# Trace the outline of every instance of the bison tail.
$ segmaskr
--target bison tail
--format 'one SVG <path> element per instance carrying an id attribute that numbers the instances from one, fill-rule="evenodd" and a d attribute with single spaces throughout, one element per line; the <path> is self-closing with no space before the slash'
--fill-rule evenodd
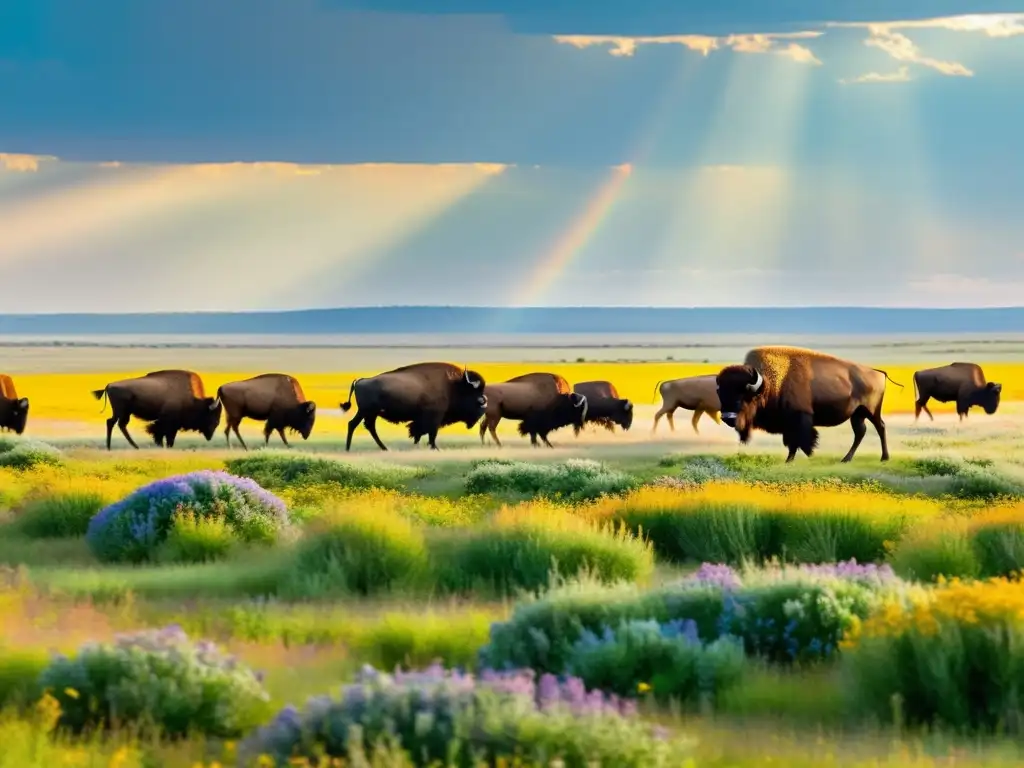
<path id="1" fill-rule="evenodd" d="M 894 384 L 902 389 L 905 387 L 901 384 L 890 378 L 888 374 L 885 370 L 875 368 L 875 370 L 883 374 L 887 380 Z"/>
<path id="2" fill-rule="evenodd" d="M 347 413 L 352 407 L 352 403 L 353 395 L 355 384 L 362 380 L 358 378 L 352 381 L 349 392 L 348 400 L 342 403 L 340 407 L 342 411 Z"/>
<path id="3" fill-rule="evenodd" d="M 91 393 L 95 399 L 100 400 L 104 400 L 103 405 L 101 408 L 101 413 L 104 411 L 107 403 L 106 397 L 107 395 L 107 391 L 106 387 L 99 390 L 95 390 Z"/>
<path id="4" fill-rule="evenodd" d="M 656 383 L 652 397 L 652 401 L 656 401 L 658 395 L 660 391 L 660 386 L 665 382 L 662 380 L 660 380 Z"/>

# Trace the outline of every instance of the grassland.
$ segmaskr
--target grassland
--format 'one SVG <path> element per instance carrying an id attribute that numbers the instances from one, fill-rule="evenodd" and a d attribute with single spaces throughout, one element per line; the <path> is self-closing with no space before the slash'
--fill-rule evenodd
<path id="1" fill-rule="evenodd" d="M 40 360 L 16 376 L 20 392 L 32 398 L 31 436 L 59 447 L 58 457 L 0 469 L 0 702 L 0 767 L 231 764 L 232 741 L 203 735 L 172 743 L 122 729 L 77 737 L 53 729 L 56 716 L 32 685 L 52 649 L 73 655 L 85 642 L 110 641 L 121 631 L 181 624 L 192 636 L 212 639 L 266 675 L 266 719 L 282 706 L 337 689 L 362 665 L 422 667 L 437 659 L 450 666 L 477 667 L 496 622 L 508 622 L 564 578 L 581 577 L 581 591 L 605 607 L 628 603 L 631 589 L 648 599 L 672 592 L 705 561 L 759 570 L 776 562 L 815 564 L 851 558 L 891 565 L 913 595 L 941 574 L 969 578 L 1004 575 L 1024 565 L 1024 448 L 1019 361 L 983 362 L 990 378 L 1004 381 L 1004 406 L 992 418 L 976 412 L 961 426 L 948 406 L 933 406 L 937 421 L 912 424 L 910 373 L 921 364 L 883 365 L 907 390 L 890 387 L 886 405 L 893 461 L 881 466 L 873 433 L 851 465 L 838 464 L 851 439 L 846 427 L 824 432 L 821 453 L 787 466 L 779 439 L 761 435 L 742 449 L 731 430 L 703 421 L 699 437 L 681 417 L 675 433 L 649 434 L 656 381 L 714 371 L 720 364 L 660 362 L 470 363 L 493 381 L 534 369 L 556 370 L 570 380 L 609 379 L 640 405 L 631 433 L 557 433 L 555 450 L 533 450 L 513 435 L 505 449 L 481 447 L 476 434 L 453 428 L 442 434 L 443 451 L 414 450 L 398 429 L 382 431 L 393 452 L 380 455 L 361 431 L 352 456 L 338 453 L 346 420 L 329 409 L 344 398 L 351 378 L 376 373 L 358 362 L 335 369 L 295 368 L 308 396 L 323 403 L 314 438 L 291 453 L 226 451 L 221 443 L 186 440 L 175 451 L 100 451 L 104 420 L 90 392 L 109 380 L 146 371 L 128 359 L 124 367 L 64 373 L 60 362 Z M 899 715 L 861 710 L 859 690 L 842 658 L 794 664 L 754 660 L 737 684 L 710 702 L 641 700 L 641 717 L 684 739 L 691 766 L 1006 766 L 1021 764 L 1019 734 L 981 733 L 954 722 L 922 728 Z M 252 478 L 284 500 L 295 526 L 291 536 L 268 547 L 238 542 L 224 527 L 192 530 L 191 547 L 164 548 L 144 563 L 104 562 L 83 535 L 93 513 L 153 481 L 199 470 L 225 470 Z M 263 371 L 221 352 L 218 364 L 199 368 L 208 387 Z"/>

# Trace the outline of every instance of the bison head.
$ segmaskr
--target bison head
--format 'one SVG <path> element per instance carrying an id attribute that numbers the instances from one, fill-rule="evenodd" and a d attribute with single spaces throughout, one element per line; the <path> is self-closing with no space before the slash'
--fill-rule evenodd
<path id="1" fill-rule="evenodd" d="M 976 393 L 975 398 L 975 403 L 981 406 L 987 414 L 991 415 L 996 412 L 1000 402 L 1001 392 L 1001 384 L 997 383 L 989 382 Z"/>
<path id="2" fill-rule="evenodd" d="M 3 409 L 4 399 L 0 397 L 0 416 L 4 416 L 0 426 L 4 427 L 13 431 L 20 436 L 23 433 L 26 426 L 29 407 L 29 400 L 26 398 L 6 400 L 7 409 Z"/>
<path id="3" fill-rule="evenodd" d="M 201 400 L 202 406 L 199 410 L 199 420 L 198 431 L 209 441 L 212 439 L 219 425 L 221 419 L 223 408 L 223 404 L 219 397 L 215 398 L 211 397 L 206 397 Z"/>
<path id="4" fill-rule="evenodd" d="M 452 382 L 451 414 L 455 417 L 451 422 L 463 421 L 468 429 L 472 429 L 484 415 L 486 410 L 487 398 L 484 392 L 485 380 L 479 373 L 466 368 L 461 378 Z"/>
<path id="5" fill-rule="evenodd" d="M 629 399 L 622 401 L 621 406 L 616 416 L 616 420 L 623 429 L 624 430 L 628 431 L 632 424 L 634 412 L 632 403 Z"/>
<path id="6" fill-rule="evenodd" d="M 757 399 L 764 389 L 765 383 L 762 374 L 750 365 L 735 365 L 723 368 L 716 377 L 717 391 L 721 407 L 721 420 L 739 433 L 742 441 L 746 442 L 749 438 L 757 408 Z"/>
<path id="7" fill-rule="evenodd" d="M 310 400 L 297 405 L 294 410 L 292 416 L 289 426 L 300 434 L 304 440 L 308 440 L 314 426 L 316 415 L 316 404 Z"/>

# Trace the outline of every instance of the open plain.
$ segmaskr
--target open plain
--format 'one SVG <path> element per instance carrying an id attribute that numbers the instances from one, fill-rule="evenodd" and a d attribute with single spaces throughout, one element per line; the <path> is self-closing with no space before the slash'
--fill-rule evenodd
<path id="1" fill-rule="evenodd" d="M 786 466 L 780 437 L 760 434 L 743 447 L 732 430 L 705 417 L 695 435 L 685 411 L 651 435 L 657 381 L 715 371 L 741 358 L 749 343 L 709 341 L 705 347 L 558 344 L 496 349 L 493 345 L 361 348 L 282 346 L 5 346 L 0 365 L 33 403 L 25 436 L 0 435 L 0 701 L 0 767 L 256 764 L 257 758 L 312 765 L 323 751 L 356 764 L 379 741 L 375 765 L 422 765 L 467 742 L 492 766 L 519 753 L 524 764 L 722 766 L 1006 766 L 1019 764 L 1021 645 L 1008 640 L 1024 633 L 1024 591 L 1012 578 L 1024 563 L 1024 354 L 1016 342 L 806 339 L 801 343 L 883 367 L 904 389 L 888 385 L 885 411 L 892 461 L 879 463 L 877 437 L 870 430 L 853 463 L 838 463 L 853 437 L 848 425 L 822 431 L 820 451 Z M 476 429 L 445 428 L 436 452 L 413 446 L 402 428 L 383 427 L 384 454 L 360 428 L 350 454 L 343 453 L 347 417 L 338 408 L 354 378 L 420 359 L 467 363 L 494 383 L 531 370 L 557 371 L 570 382 L 606 378 L 637 405 L 631 431 L 554 432 L 554 449 L 532 449 L 507 421 L 498 429 L 506 447 L 482 446 Z M 160 368 L 194 368 L 212 393 L 222 383 L 273 370 L 294 374 L 319 410 L 312 438 L 268 451 L 226 449 L 221 431 L 211 442 L 185 435 L 174 448 L 133 451 L 117 434 L 112 453 L 103 449 L 105 415 L 90 392 L 113 380 Z M 1002 405 L 992 417 L 976 410 L 961 424 L 950 405 L 931 404 L 936 420 L 913 423 L 912 371 L 958 359 L 973 360 L 1004 387 Z M 572 677 L 555 695 L 549 681 L 529 693 L 533 715 L 486 687 L 484 670 L 507 668 Z M 338 696 L 363 665 L 422 669 L 433 662 L 481 673 L 469 694 L 436 669 L 414 678 L 368 679 Z M 188 645 L 170 625 L 220 646 L 263 675 L 258 681 Z M 637 713 L 620 715 L 574 698 L 574 684 L 635 702 Z M 337 735 L 353 724 L 362 726 L 365 751 Z M 119 632 L 160 629 L 131 650 Z M 259 425 L 242 422 L 251 449 L 261 443 Z M 89 642 L 108 643 L 103 653 L 80 650 Z M 188 661 L 169 669 L 169 648 Z M 570 709 L 548 709 L 552 695 Z"/>

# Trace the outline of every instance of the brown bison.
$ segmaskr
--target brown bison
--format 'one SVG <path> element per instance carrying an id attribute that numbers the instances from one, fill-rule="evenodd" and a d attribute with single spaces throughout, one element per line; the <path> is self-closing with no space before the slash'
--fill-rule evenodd
<path id="1" fill-rule="evenodd" d="M 547 447 L 553 447 L 546 437 L 549 433 L 563 427 L 572 425 L 579 429 L 585 423 L 588 407 L 588 399 L 583 395 L 572 392 L 566 380 L 557 374 L 539 372 L 522 375 L 498 384 L 487 386 L 488 401 L 485 415 L 480 427 L 481 442 L 485 442 L 485 435 L 488 430 L 497 445 L 501 445 L 496 433 L 496 427 L 502 418 L 520 421 L 518 431 L 521 436 L 529 435 L 533 446 L 538 446 L 538 435 Z"/>
<path id="2" fill-rule="evenodd" d="M 670 429 L 674 432 L 674 411 L 680 408 L 694 412 L 691 422 L 694 432 L 699 434 L 698 421 L 704 413 L 708 414 L 716 424 L 720 424 L 719 413 L 721 409 L 717 388 L 717 376 L 712 374 L 658 382 L 655 390 L 662 396 L 662 406 L 655 414 L 652 434 L 656 431 L 657 425 L 662 416 L 666 416 Z"/>
<path id="3" fill-rule="evenodd" d="M 573 391 L 587 398 L 586 423 L 603 427 L 613 433 L 617 423 L 623 430 L 628 431 L 632 424 L 634 411 L 632 402 L 627 399 L 620 398 L 616 388 L 610 381 L 590 381 L 578 383 L 573 387 Z M 577 436 L 581 430 L 574 427 Z"/>
<path id="4" fill-rule="evenodd" d="M 106 446 L 110 451 L 112 431 L 116 423 L 129 443 L 137 449 L 137 445 L 126 429 L 132 416 L 151 423 L 145 428 L 158 446 L 163 446 L 165 438 L 167 447 L 173 447 L 177 433 L 182 430 L 201 433 L 207 441 L 211 440 L 219 424 L 223 406 L 219 398 L 206 397 L 202 380 L 195 372 L 181 370 L 163 370 L 149 373 L 141 377 L 113 382 L 91 393 L 98 400 L 105 398 L 111 403 L 112 415 L 106 422 Z"/>
<path id="5" fill-rule="evenodd" d="M 436 450 L 436 435 L 442 427 L 463 421 L 470 430 L 483 416 L 487 402 L 484 392 L 485 380 L 478 372 L 443 362 L 427 362 L 405 366 L 367 378 L 357 379 L 350 385 L 349 400 L 341 404 L 342 412 L 351 410 L 353 396 L 357 404 L 356 415 L 349 421 L 346 448 L 350 451 L 353 434 L 360 423 L 364 423 L 367 430 L 382 451 L 388 450 L 375 430 L 378 417 L 395 424 L 408 423 L 409 435 L 418 443 L 423 434 L 428 437 L 430 448 Z"/>
<path id="6" fill-rule="evenodd" d="M 299 433 L 307 441 L 315 424 L 316 404 L 306 399 L 298 381 L 290 375 L 269 372 L 246 380 L 225 384 L 218 389 L 217 396 L 223 404 L 227 422 L 225 435 L 230 448 L 230 434 L 232 429 L 244 449 L 248 449 L 237 428 L 244 417 L 264 422 L 265 445 L 269 443 L 270 436 L 276 430 L 286 446 L 285 428 Z"/>
<path id="7" fill-rule="evenodd" d="M 810 458 L 818 442 L 818 427 L 833 427 L 850 420 L 854 435 L 853 444 L 842 461 L 850 462 L 866 433 L 865 421 L 870 421 L 880 438 L 882 450 L 881 461 L 887 461 L 889 457 L 882 411 L 886 380 L 892 381 L 886 372 L 815 351 L 789 347 L 772 346 L 755 348 L 748 352 L 743 364 L 724 367 L 717 376 L 718 394 L 722 409 L 721 420 L 737 431 L 742 442 L 747 442 L 753 429 L 781 435 L 789 452 L 786 461 L 791 462 L 800 449 Z"/>
<path id="8" fill-rule="evenodd" d="M 26 426 L 29 407 L 29 400 L 25 398 L 19 398 L 12 378 L 5 374 L 0 374 L 0 427 L 5 431 L 12 431 L 19 435 L 23 433 Z"/>
<path id="9" fill-rule="evenodd" d="M 1001 396 L 1001 383 L 986 382 L 984 373 L 979 365 L 973 363 L 955 362 L 945 366 L 917 371 L 913 376 L 915 392 L 915 422 L 923 410 L 933 422 L 934 418 L 927 405 L 930 398 L 943 403 L 956 401 L 956 409 L 961 421 L 967 416 L 970 408 L 974 406 L 981 406 L 987 414 L 992 415 L 997 411 Z"/>

